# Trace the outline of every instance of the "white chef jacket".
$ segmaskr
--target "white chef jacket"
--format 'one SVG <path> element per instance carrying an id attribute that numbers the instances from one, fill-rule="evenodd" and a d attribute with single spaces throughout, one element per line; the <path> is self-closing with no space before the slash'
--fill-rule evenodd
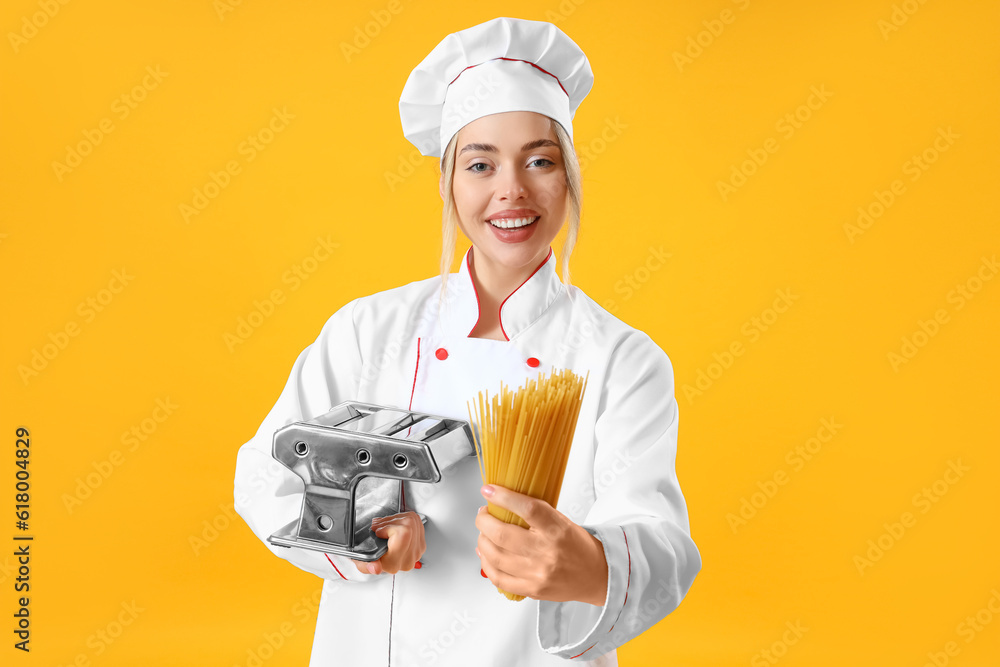
<path id="1" fill-rule="evenodd" d="M 235 481 L 235 509 L 273 554 L 324 579 L 310 665 L 360 667 L 478 666 L 529 667 L 561 664 L 568 659 L 585 665 L 617 666 L 616 648 L 648 629 L 678 606 L 701 568 L 701 556 L 690 535 L 686 504 L 675 471 L 678 414 L 671 361 L 648 335 L 621 322 L 574 286 L 568 290 L 558 277 L 551 247 L 545 260 L 499 306 L 504 341 L 468 337 L 479 319 L 479 299 L 469 269 L 470 247 L 457 274 L 450 274 L 443 309 L 438 313 L 439 276 L 358 298 L 333 313 L 314 342 L 299 354 L 278 400 L 253 437 L 238 450 Z M 511 388 L 564 367 L 589 377 L 556 509 L 600 540 L 609 566 L 606 604 L 506 599 L 480 572 L 475 516 L 482 504 L 480 468 L 473 454 L 445 471 L 439 483 L 402 482 L 406 508 L 426 515 L 426 550 L 419 569 L 390 574 L 361 574 L 345 556 L 268 544 L 267 537 L 300 515 L 302 480 L 271 457 L 273 432 L 291 422 L 308 420 L 349 399 L 469 421 L 468 403 L 485 390 L 498 394 L 501 380 Z"/>

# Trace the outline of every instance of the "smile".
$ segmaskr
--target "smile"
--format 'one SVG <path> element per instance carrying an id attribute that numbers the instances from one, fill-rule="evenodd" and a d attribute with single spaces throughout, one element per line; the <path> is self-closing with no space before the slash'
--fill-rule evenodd
<path id="1" fill-rule="evenodd" d="M 503 229 L 513 229 L 523 227 L 531 224 L 538 220 L 540 216 L 535 217 L 515 218 L 504 218 L 489 220 L 487 221 L 495 227 Z"/>

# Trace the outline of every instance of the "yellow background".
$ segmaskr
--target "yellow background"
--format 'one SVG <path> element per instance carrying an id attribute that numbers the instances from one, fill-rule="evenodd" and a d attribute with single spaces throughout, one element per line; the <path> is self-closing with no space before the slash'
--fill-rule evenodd
<path id="1" fill-rule="evenodd" d="M 760 651 L 773 651 L 781 665 L 924 665 L 929 652 L 957 666 L 1000 665 L 1000 614 L 970 636 L 960 627 L 1000 590 L 997 388 L 1000 282 L 986 263 L 1000 251 L 997 198 L 1000 5 L 995 2 L 619 2 L 402 3 L 239 2 L 106 2 L 11 0 L 2 9 L 0 279 L 3 283 L 1 524 L 0 589 L 4 664 L 243 665 L 283 626 L 287 635 L 266 665 L 304 665 L 310 651 L 315 615 L 304 610 L 321 582 L 272 556 L 231 511 L 235 455 L 273 405 L 296 357 L 336 309 L 356 297 L 436 275 L 440 239 L 437 159 L 421 159 L 401 133 L 397 101 L 410 70 L 447 34 L 501 15 L 554 21 L 588 53 L 597 82 L 575 117 L 575 141 L 586 162 L 583 230 L 572 263 L 574 284 L 662 346 L 674 364 L 680 413 L 678 471 L 704 567 L 679 609 L 618 652 L 622 666 L 771 664 Z M 20 425 L 31 429 L 32 652 L 12 649 L 14 431 Z M 228 347 L 224 336 L 276 289 L 285 298 L 244 343 Z M 189 221 L 180 212 L 232 160 L 241 170 Z M 311 256 L 320 237 L 340 245 L 296 288 L 282 276 Z M 844 231 L 898 179 L 904 190 L 859 236 Z M 52 166 L 105 122 L 114 128 L 69 173 Z M 276 108 L 294 116 L 252 160 L 239 146 L 268 126 Z M 718 186 L 767 142 L 775 151 L 724 198 Z M 789 454 L 819 434 L 823 418 L 843 426 L 799 469 Z M 25 380 L 18 371 L 48 344 L 52 359 Z M 86 499 L 67 507 L 67 497 L 110 466 Z M 150 432 L 131 451 L 121 437 L 145 423 Z M 780 289 L 797 297 L 783 313 L 768 312 Z M 915 520 L 898 539 L 886 532 L 906 511 Z M 891 363 L 906 339 L 921 344 L 905 363 Z M 867 567 L 856 564 L 879 540 L 889 548 Z M 732 524 L 744 500 L 760 505 L 745 524 Z M 661 269 L 647 272 L 652 247 L 671 254 Z M 99 639 L 120 617 L 130 622 L 110 644 Z M 803 120 L 791 134 L 778 121 L 797 112 Z M 59 348 L 52 340 L 75 323 L 80 329 Z M 925 153 L 935 162 L 914 173 L 912 158 Z M 969 469 L 945 482 L 950 460 Z M 157 400 L 177 406 L 158 423 Z M 79 305 L 108 296 L 100 313 Z M 808 628 L 800 638 L 785 632 L 787 623 Z M 112 280 L 117 269 L 131 276 L 124 288 Z M 364 46 L 346 57 L 344 43 Z"/>

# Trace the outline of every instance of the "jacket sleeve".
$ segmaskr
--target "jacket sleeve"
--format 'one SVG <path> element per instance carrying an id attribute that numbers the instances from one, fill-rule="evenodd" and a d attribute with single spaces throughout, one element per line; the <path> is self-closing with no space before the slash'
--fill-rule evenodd
<path id="1" fill-rule="evenodd" d="M 567 602 L 538 601 L 538 637 L 541 649 L 567 659 L 591 660 L 628 642 L 661 620 L 679 605 L 701 568 L 701 556 L 691 537 L 686 504 L 675 471 L 678 414 L 672 365 L 664 351 L 642 331 L 633 331 L 621 341 L 612 354 L 599 402 L 594 430 L 595 446 L 594 481 L 596 498 L 581 525 L 602 542 L 608 566 L 608 590 L 603 608 L 577 601 Z"/>
<path id="2" fill-rule="evenodd" d="M 234 488 L 235 509 L 258 538 L 277 556 L 321 578 L 363 582 L 380 576 L 360 573 L 349 559 L 338 555 L 294 547 L 274 546 L 266 540 L 271 534 L 299 517 L 304 490 L 302 480 L 271 456 L 273 437 L 275 430 L 293 422 L 311 419 L 341 402 L 355 398 L 362 369 L 362 360 L 356 337 L 353 316 L 357 298 L 338 310 L 325 324 L 316 340 L 298 355 L 288 379 L 277 400 L 251 440 L 241 446 L 237 454 Z"/>

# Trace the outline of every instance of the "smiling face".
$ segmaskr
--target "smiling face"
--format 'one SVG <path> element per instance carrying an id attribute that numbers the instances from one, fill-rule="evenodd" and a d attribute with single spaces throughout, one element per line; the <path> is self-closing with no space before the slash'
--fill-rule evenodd
<path id="1" fill-rule="evenodd" d="M 552 120 L 544 115 L 526 111 L 515 111 L 484 116 L 463 127 L 458 133 L 452 190 L 461 229 L 474 245 L 476 262 L 488 262 L 498 269 L 515 273 L 527 267 L 533 269 L 544 260 L 567 215 L 565 166 Z"/>

